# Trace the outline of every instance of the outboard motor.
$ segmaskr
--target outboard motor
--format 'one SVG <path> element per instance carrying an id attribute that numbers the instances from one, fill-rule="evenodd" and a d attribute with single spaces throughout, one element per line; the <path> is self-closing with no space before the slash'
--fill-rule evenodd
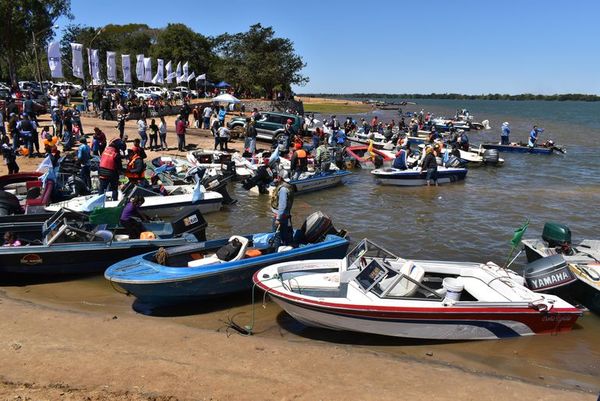
<path id="1" fill-rule="evenodd" d="M 250 190 L 253 186 L 258 186 L 259 190 L 259 193 L 263 194 L 268 193 L 267 186 L 272 182 L 273 178 L 273 174 L 270 168 L 264 165 L 258 167 L 254 175 L 245 179 L 242 183 L 242 187 L 247 190 Z"/>
<path id="2" fill-rule="evenodd" d="M 555 292 L 562 287 L 567 286 L 577 281 L 577 279 L 570 270 L 567 263 L 561 255 L 552 255 L 552 256 L 541 258 L 533 262 L 528 264 L 524 271 L 524 276 L 527 286 L 532 290 L 538 292 Z"/>
<path id="3" fill-rule="evenodd" d="M 497 164 L 499 161 L 499 151 L 496 149 L 486 149 L 483 154 L 482 157 L 484 163 L 487 164 Z"/>
<path id="4" fill-rule="evenodd" d="M 547 242 L 549 247 L 558 247 L 562 248 L 566 245 L 570 246 L 572 244 L 571 239 L 571 232 L 569 228 L 565 225 L 553 222 L 547 222 L 544 226 L 542 236 L 543 240 Z"/>
<path id="5" fill-rule="evenodd" d="M 337 235 L 344 238 L 348 233 L 344 230 L 337 231 L 333 225 L 332 221 L 329 216 L 326 215 L 320 211 L 317 211 L 308 216 L 300 228 L 296 233 L 294 240 L 295 243 L 317 243 L 323 240 L 327 234 Z"/>
<path id="6" fill-rule="evenodd" d="M 186 233 L 191 233 L 200 241 L 206 241 L 205 231 L 208 224 L 199 209 L 193 212 L 184 212 L 174 218 L 172 222 L 173 235 L 176 236 Z"/>
<path id="7" fill-rule="evenodd" d="M 222 203 L 225 205 L 230 205 L 238 202 L 230 196 L 227 190 L 227 183 L 233 176 L 225 176 L 221 174 L 215 175 L 207 175 L 205 174 L 201 180 L 201 184 L 208 190 L 216 192 L 222 195 L 223 199 Z"/>
<path id="8" fill-rule="evenodd" d="M 445 167 L 454 167 L 456 168 L 464 166 L 461 160 L 461 159 L 453 155 L 451 156 L 450 156 L 445 164 Z"/>

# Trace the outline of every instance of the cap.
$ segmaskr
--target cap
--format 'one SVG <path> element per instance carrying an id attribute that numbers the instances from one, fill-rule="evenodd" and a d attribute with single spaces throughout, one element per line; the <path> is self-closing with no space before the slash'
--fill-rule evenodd
<path id="1" fill-rule="evenodd" d="M 292 124 L 293 122 L 293 120 L 291 119 L 287 119 L 287 123 Z"/>

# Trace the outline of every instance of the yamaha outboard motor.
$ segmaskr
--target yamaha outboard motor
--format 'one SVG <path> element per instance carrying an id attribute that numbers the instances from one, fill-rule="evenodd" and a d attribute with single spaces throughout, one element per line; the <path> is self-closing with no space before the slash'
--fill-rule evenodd
<path id="1" fill-rule="evenodd" d="M 249 190 L 253 187 L 258 185 L 259 192 L 263 194 L 268 192 L 266 188 L 272 182 L 273 178 L 272 172 L 268 167 L 263 165 L 258 167 L 254 175 L 246 179 L 241 183 L 244 189 Z"/>
<path id="2" fill-rule="evenodd" d="M 201 184 L 208 190 L 216 192 L 222 195 L 223 199 L 222 203 L 225 205 L 230 205 L 238 202 L 230 196 L 227 190 L 227 183 L 231 180 L 233 176 L 226 176 L 222 174 L 214 175 L 207 175 L 205 174 L 201 180 Z"/>
<path id="3" fill-rule="evenodd" d="M 577 281 L 577 279 L 570 270 L 567 263 L 561 255 L 552 255 L 552 256 L 541 258 L 533 262 L 528 264 L 524 271 L 524 276 L 527 286 L 532 290 L 538 292 L 556 292 L 563 287 L 567 286 Z"/>
<path id="4" fill-rule="evenodd" d="M 499 151 L 496 149 L 486 149 L 483 154 L 482 157 L 484 163 L 487 164 L 497 164 L 499 161 Z"/>
<path id="5" fill-rule="evenodd" d="M 320 211 L 317 211 L 308 216 L 299 230 L 295 233 L 294 243 L 317 243 L 323 240 L 328 234 L 337 235 L 341 237 L 346 237 L 347 233 L 345 230 L 337 230 L 333 225 L 332 221 L 329 216 L 326 215 Z"/>

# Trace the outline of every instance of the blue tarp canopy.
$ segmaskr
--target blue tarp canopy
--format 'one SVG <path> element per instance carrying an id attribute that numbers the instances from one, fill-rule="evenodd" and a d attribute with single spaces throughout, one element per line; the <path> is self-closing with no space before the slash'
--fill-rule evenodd
<path id="1" fill-rule="evenodd" d="M 218 88 L 223 88 L 230 87 L 232 86 L 228 83 L 224 81 L 222 81 L 215 85 Z"/>

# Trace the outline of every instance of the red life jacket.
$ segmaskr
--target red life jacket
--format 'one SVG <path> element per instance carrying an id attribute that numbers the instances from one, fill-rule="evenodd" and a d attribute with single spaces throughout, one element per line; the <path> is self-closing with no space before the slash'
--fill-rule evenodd
<path id="1" fill-rule="evenodd" d="M 100 168 L 112 171 L 116 171 L 116 159 L 118 155 L 116 149 L 112 146 L 108 146 L 102 154 L 99 166 Z"/>

